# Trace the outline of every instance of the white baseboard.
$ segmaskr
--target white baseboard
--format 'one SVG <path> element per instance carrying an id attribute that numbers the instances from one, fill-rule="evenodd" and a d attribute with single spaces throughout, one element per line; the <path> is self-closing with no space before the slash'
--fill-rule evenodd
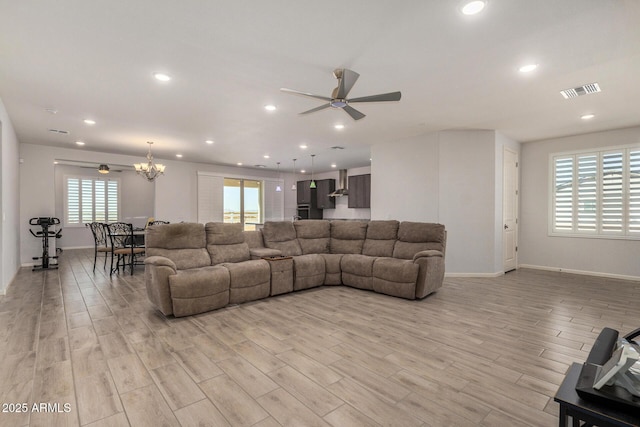
<path id="1" fill-rule="evenodd" d="M 520 264 L 518 268 L 524 268 L 542 270 L 546 271 L 561 272 L 573 274 L 592 276 L 624 280 L 635 281 L 640 281 L 640 277 L 638 276 L 622 275 L 609 273 L 590 271 L 579 270 L 545 266 L 534 265 L 524 264 Z"/>
<path id="2" fill-rule="evenodd" d="M 498 277 L 504 275 L 504 272 L 497 272 L 493 273 L 445 273 L 445 278 L 461 278 L 468 277 L 487 278 L 491 278 Z"/>

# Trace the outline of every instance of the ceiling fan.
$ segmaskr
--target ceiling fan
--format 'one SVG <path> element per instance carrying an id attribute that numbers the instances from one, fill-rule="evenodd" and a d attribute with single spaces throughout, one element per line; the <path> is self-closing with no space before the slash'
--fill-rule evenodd
<path id="1" fill-rule="evenodd" d="M 339 68 L 334 70 L 333 75 L 338 81 L 338 85 L 332 92 L 331 97 L 327 97 L 285 88 L 280 88 L 283 92 L 295 94 L 328 101 L 328 103 L 320 106 L 300 113 L 301 114 L 306 114 L 322 110 L 330 107 L 342 109 L 355 120 L 359 120 L 365 117 L 365 115 L 351 106 L 352 103 L 365 102 L 374 102 L 399 101 L 401 97 L 401 92 L 394 92 L 348 99 L 347 96 L 357 80 L 360 74 L 345 68 Z"/>

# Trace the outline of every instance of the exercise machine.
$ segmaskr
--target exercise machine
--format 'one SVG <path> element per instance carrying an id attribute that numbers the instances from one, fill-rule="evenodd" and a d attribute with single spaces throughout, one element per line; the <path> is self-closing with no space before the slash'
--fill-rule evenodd
<path id="1" fill-rule="evenodd" d="M 29 219 L 29 224 L 32 226 L 39 226 L 42 228 L 34 232 L 30 227 L 30 232 L 33 236 L 42 240 L 42 257 L 32 257 L 33 260 L 42 259 L 42 264 L 33 267 L 32 271 L 48 269 L 57 269 L 58 267 L 57 258 L 58 260 L 58 255 L 52 256 L 49 255 L 49 238 L 60 238 L 62 229 L 57 231 L 49 229 L 60 224 L 60 219 L 53 217 L 38 217 Z M 57 261 L 51 264 L 50 259 Z"/>

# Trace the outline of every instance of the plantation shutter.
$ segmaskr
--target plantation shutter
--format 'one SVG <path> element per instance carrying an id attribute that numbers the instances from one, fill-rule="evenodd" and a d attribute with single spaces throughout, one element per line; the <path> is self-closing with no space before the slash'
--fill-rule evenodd
<path id="1" fill-rule="evenodd" d="M 113 222 L 118 221 L 119 215 L 118 211 L 119 207 L 119 179 L 96 179 L 89 177 L 82 177 L 66 176 L 63 178 L 65 199 L 64 206 L 65 212 L 64 216 L 65 220 L 65 226 L 74 225 L 80 225 L 96 221 L 101 222 Z"/>
<path id="2" fill-rule="evenodd" d="M 630 234 L 640 235 L 640 150 L 630 151 L 628 165 L 629 163 L 629 181 L 628 214 L 628 230 Z"/>
<path id="3" fill-rule="evenodd" d="M 67 214 L 65 219 L 67 224 L 80 224 L 80 180 L 77 178 L 68 178 L 66 187 L 67 191 L 67 195 L 66 199 L 67 203 Z"/>
<path id="4" fill-rule="evenodd" d="M 590 231 L 595 232 L 597 229 L 597 182 L 598 160 L 597 155 L 588 155 L 578 157 L 577 167 L 578 179 L 577 204 L 578 204 L 577 215 L 577 227 L 579 231 Z"/>
<path id="5" fill-rule="evenodd" d="M 623 156 L 623 152 L 611 152 L 603 154 L 602 159 L 602 231 L 606 233 L 619 233 L 623 231 L 623 183 L 622 178 Z"/>
<path id="6" fill-rule="evenodd" d="M 573 234 L 577 236 L 617 236 L 617 238 L 640 238 L 640 149 L 636 147 L 625 147 L 613 150 L 587 153 L 563 154 L 552 157 L 553 177 L 552 204 L 550 222 L 550 232 L 560 234 Z"/>
<path id="7" fill-rule="evenodd" d="M 564 158 L 556 158 L 554 164 L 555 175 L 554 176 L 554 206 L 553 227 L 554 231 L 573 231 L 573 167 L 574 161 L 573 157 L 566 157 Z"/>
<path id="8" fill-rule="evenodd" d="M 107 205 L 107 222 L 115 222 L 119 220 L 118 214 L 119 210 L 119 180 L 108 180 L 107 183 L 107 197 L 106 201 Z"/>

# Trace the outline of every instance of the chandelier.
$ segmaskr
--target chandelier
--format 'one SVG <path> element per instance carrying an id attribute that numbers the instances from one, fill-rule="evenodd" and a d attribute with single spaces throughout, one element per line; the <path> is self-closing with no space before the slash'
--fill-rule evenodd
<path id="1" fill-rule="evenodd" d="M 155 180 L 158 176 L 164 174 L 165 165 L 159 164 L 154 164 L 153 159 L 151 152 L 151 145 L 154 143 L 151 141 L 147 141 L 147 144 L 149 144 L 149 150 L 147 156 L 148 163 L 138 163 L 134 164 L 134 166 L 136 173 L 142 176 L 151 182 Z"/>

